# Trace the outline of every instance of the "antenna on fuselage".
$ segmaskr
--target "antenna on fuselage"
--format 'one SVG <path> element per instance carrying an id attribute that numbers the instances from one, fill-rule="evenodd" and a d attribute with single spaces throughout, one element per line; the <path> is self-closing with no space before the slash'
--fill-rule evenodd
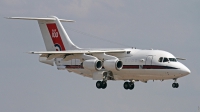
<path id="1" fill-rule="evenodd" d="M 89 37 L 94 38 L 107 42 L 111 43 L 122 46 L 127 47 L 132 47 L 128 45 L 127 44 L 123 44 L 112 40 L 112 41 L 101 37 L 90 34 L 82 31 L 80 31 L 76 29 L 68 27 L 65 27 L 68 29 L 75 32 Z"/>

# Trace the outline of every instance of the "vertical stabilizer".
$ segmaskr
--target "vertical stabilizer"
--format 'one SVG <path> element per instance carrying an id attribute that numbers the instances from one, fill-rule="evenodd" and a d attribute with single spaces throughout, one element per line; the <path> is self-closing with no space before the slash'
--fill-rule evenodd
<path id="1" fill-rule="evenodd" d="M 52 18 L 43 18 L 25 17 L 10 17 L 7 19 L 15 19 L 32 20 L 37 20 L 41 31 L 42 35 L 46 48 L 47 51 L 59 51 L 72 50 L 81 49 L 75 45 L 70 39 L 64 28 L 61 23 L 61 21 L 64 22 L 72 22 L 72 20 L 59 19 L 55 16 L 50 17 Z"/>
<path id="2" fill-rule="evenodd" d="M 40 28 L 44 41 L 47 51 L 58 51 L 73 50 L 78 49 L 80 48 L 76 46 L 70 39 L 68 35 L 65 30 L 60 21 L 57 17 L 52 17 L 56 19 L 53 21 L 38 20 L 38 25 L 39 23 Z"/>

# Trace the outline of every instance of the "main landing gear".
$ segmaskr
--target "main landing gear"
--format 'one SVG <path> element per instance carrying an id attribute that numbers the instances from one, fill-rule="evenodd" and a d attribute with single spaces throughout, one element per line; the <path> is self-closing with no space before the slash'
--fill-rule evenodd
<path id="1" fill-rule="evenodd" d="M 106 73 L 107 74 L 103 74 L 103 81 L 97 81 L 96 83 L 96 87 L 99 89 L 105 89 L 107 86 L 107 82 L 108 74 Z"/>
<path id="2" fill-rule="evenodd" d="M 129 88 L 130 90 L 134 89 L 134 82 L 124 82 L 124 86 L 123 84 L 124 88 L 124 89 L 128 90 Z"/>
<path id="3" fill-rule="evenodd" d="M 174 79 L 174 83 L 172 85 L 173 88 L 178 88 L 179 86 L 178 82 L 177 84 L 177 79 Z"/>
<path id="4" fill-rule="evenodd" d="M 105 81 L 97 81 L 96 83 L 96 87 L 99 89 L 105 89 L 107 86 L 107 82 Z"/>

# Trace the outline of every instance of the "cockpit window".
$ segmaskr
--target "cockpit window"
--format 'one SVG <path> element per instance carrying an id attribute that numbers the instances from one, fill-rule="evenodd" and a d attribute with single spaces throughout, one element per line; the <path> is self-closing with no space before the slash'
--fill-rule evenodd
<path id="1" fill-rule="evenodd" d="M 167 58 L 165 56 L 163 62 L 168 62 L 170 60 Z"/>
<path id="2" fill-rule="evenodd" d="M 158 61 L 161 62 L 163 61 L 163 57 L 160 57 Z"/>
<path id="3" fill-rule="evenodd" d="M 177 62 L 176 58 L 172 58 L 160 57 L 158 61 L 161 62 L 170 62 L 168 61 L 173 62 Z"/>
<path id="4" fill-rule="evenodd" d="M 170 62 L 176 62 L 178 61 L 174 58 L 169 58 Z"/>

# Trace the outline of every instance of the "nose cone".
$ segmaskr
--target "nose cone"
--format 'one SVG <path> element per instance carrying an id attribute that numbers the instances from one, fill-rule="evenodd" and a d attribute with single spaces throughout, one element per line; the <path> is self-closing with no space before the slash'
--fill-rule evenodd
<path id="1" fill-rule="evenodd" d="M 187 75 L 191 73 L 191 72 L 186 66 L 183 70 L 184 74 L 186 74 Z"/>
<path id="2" fill-rule="evenodd" d="M 182 64 L 181 71 L 183 75 L 187 75 L 191 73 L 191 72 L 186 66 Z"/>

